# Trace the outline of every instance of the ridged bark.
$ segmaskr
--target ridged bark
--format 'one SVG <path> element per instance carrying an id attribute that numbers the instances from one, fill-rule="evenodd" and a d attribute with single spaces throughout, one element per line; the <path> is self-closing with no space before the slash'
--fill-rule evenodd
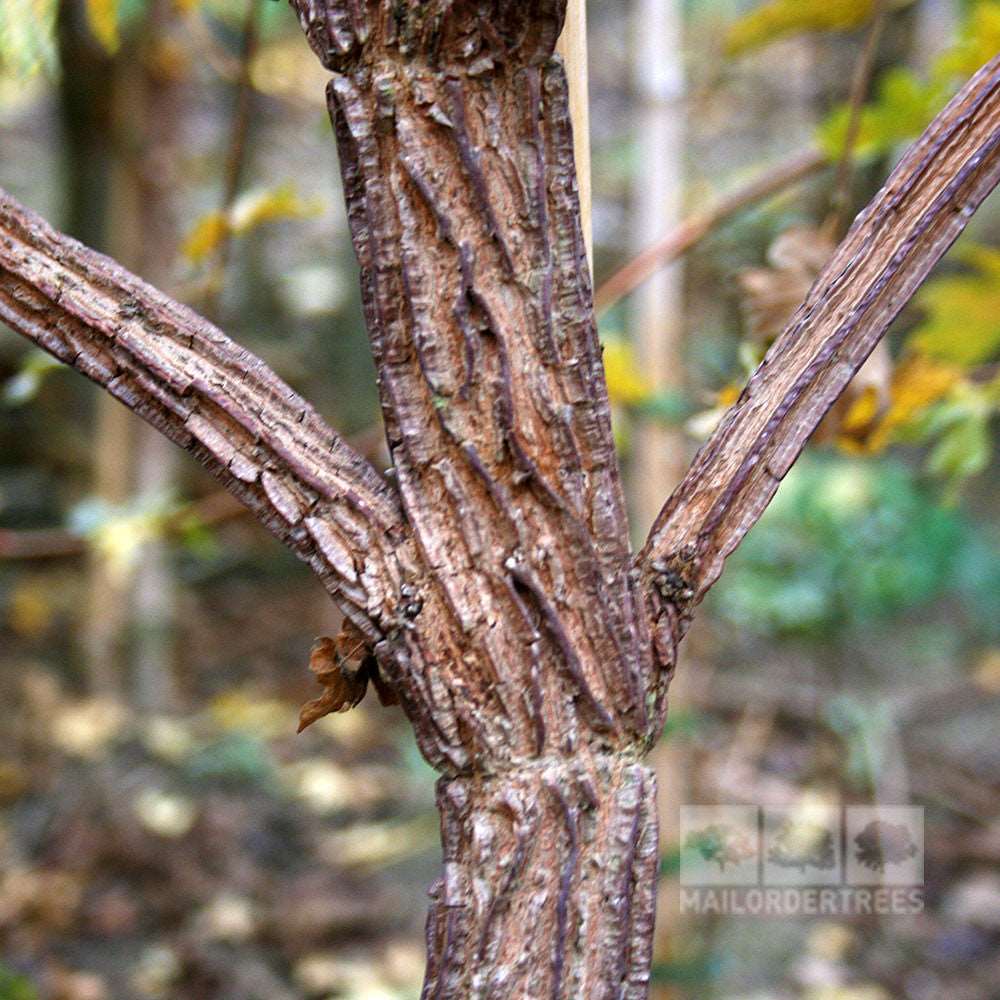
<path id="1" fill-rule="evenodd" d="M 431 890 L 432 904 L 428 922 L 428 968 L 423 1000 L 476 1000 L 541 997 L 640 1000 L 648 996 L 658 863 L 655 777 L 649 769 L 624 755 L 583 755 L 573 760 L 543 760 L 499 775 L 444 778 L 439 782 L 438 805 L 442 815 L 443 875 Z"/>
<path id="2" fill-rule="evenodd" d="M 316 572 L 362 631 L 411 720 L 422 752 L 438 770 L 445 862 L 429 919 L 425 1000 L 641 999 L 647 995 L 657 852 L 653 778 L 640 760 L 663 726 L 666 687 L 692 606 L 717 576 L 725 556 L 752 525 L 825 410 L 1000 176 L 1000 57 L 989 64 L 941 114 L 849 234 L 840 252 L 664 510 L 644 551 L 632 562 L 579 218 L 565 77 L 552 53 L 563 15 L 562 0 L 292 0 L 314 49 L 334 74 L 329 94 L 394 472 L 388 485 L 257 359 L 237 348 L 214 327 L 0 195 L 0 319 L 98 382 L 199 458 Z"/>
<path id="3" fill-rule="evenodd" d="M 647 994 L 656 863 L 654 779 L 636 760 L 662 726 L 663 700 L 629 563 L 627 528 L 593 312 L 589 270 L 580 223 L 566 78 L 560 61 L 551 57 L 563 16 L 563 3 L 368 3 L 345 13 L 336 3 L 295 3 L 313 48 L 335 74 L 328 91 L 396 481 L 415 538 L 431 573 L 419 588 L 421 612 L 380 657 L 405 700 L 426 755 L 446 773 L 439 790 L 446 865 L 429 920 L 426 998 L 641 997 Z"/>
<path id="4" fill-rule="evenodd" d="M 872 202 L 859 216 L 803 302 L 662 510 L 637 561 L 655 594 L 668 588 L 653 616 L 670 633 L 682 632 L 690 609 L 718 579 L 725 560 L 759 518 L 815 428 L 874 349 L 896 316 L 963 230 L 977 208 L 1000 181 L 1000 55 L 981 69 L 911 147 Z"/>
<path id="5" fill-rule="evenodd" d="M 370 610 L 379 607 L 406 554 L 407 530 L 396 498 L 368 463 L 328 428 L 313 408 L 278 378 L 260 360 L 231 341 L 213 325 L 134 276 L 108 258 L 53 230 L 46 222 L 0 190 L 0 321 L 90 378 L 194 456 L 253 512 L 259 520 L 313 568 L 331 594 L 370 637 L 377 638 Z"/>

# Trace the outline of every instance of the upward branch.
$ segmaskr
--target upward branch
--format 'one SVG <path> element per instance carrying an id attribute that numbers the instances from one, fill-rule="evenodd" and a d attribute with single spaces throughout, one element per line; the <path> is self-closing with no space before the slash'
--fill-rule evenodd
<path id="1" fill-rule="evenodd" d="M 0 189 L 0 321 L 87 376 L 195 456 L 279 538 L 311 565 L 337 600 L 371 638 L 379 637 L 371 616 L 381 603 L 384 583 L 373 589 L 370 580 L 379 575 L 391 581 L 392 546 L 407 535 L 396 498 L 368 463 L 333 433 L 311 406 L 284 384 L 260 359 L 233 343 L 211 324 L 126 271 L 116 263 L 61 234 Z"/>
<path id="2" fill-rule="evenodd" d="M 857 220 L 802 305 L 701 452 L 657 519 L 637 561 L 662 598 L 657 619 L 673 619 L 672 631 L 678 635 L 677 610 L 682 618 L 718 578 L 724 561 L 758 519 L 814 429 L 935 264 L 957 238 L 981 202 L 1000 181 L 1000 55 L 981 69 L 934 121 L 898 165 L 879 194 Z"/>

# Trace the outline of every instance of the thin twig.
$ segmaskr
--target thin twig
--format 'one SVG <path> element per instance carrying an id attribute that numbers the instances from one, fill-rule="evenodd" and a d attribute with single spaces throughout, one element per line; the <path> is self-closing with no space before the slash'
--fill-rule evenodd
<path id="1" fill-rule="evenodd" d="M 19 530 L 0 529 L 0 560 L 36 560 L 80 556 L 89 549 L 88 537 L 63 529 Z M 186 504 L 167 517 L 163 524 L 163 531 L 167 536 L 183 533 L 184 528 L 193 521 L 200 526 L 215 526 L 243 515 L 248 511 L 236 498 L 227 493 L 219 492 Z"/>
<path id="2" fill-rule="evenodd" d="M 845 216 L 850 199 L 850 192 L 854 169 L 854 154 L 859 136 L 864 103 L 869 91 L 879 45 L 887 20 L 887 5 L 885 0 L 877 0 L 874 17 L 863 48 L 858 58 L 853 76 L 849 101 L 849 118 L 842 152 L 838 162 L 831 201 L 831 216 L 827 223 L 830 232 L 837 238 L 842 234 Z"/>
<path id="3" fill-rule="evenodd" d="M 235 202 L 246 162 L 247 144 L 254 94 L 251 76 L 251 65 L 259 43 L 258 16 L 259 0 L 248 0 L 241 40 L 239 70 L 225 164 L 223 190 L 220 211 L 227 218 Z M 219 305 L 232 248 L 232 234 L 227 228 L 214 255 L 201 308 L 202 313 L 213 322 L 219 320 Z"/>
<path id="4" fill-rule="evenodd" d="M 745 208 L 771 197 L 822 169 L 829 162 L 819 150 L 810 150 L 797 153 L 773 167 L 744 186 L 721 198 L 715 205 L 691 215 L 672 231 L 642 252 L 603 283 L 595 292 L 595 310 L 600 316 L 663 267 L 691 249 L 717 227 Z"/>

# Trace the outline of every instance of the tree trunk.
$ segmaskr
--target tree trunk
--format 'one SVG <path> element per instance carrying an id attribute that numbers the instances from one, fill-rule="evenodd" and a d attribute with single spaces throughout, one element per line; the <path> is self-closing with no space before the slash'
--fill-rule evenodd
<path id="1" fill-rule="evenodd" d="M 372 6 L 354 22 L 318 5 L 300 7 L 311 43 L 335 74 L 329 95 L 396 478 L 418 545 L 438 572 L 412 625 L 435 638 L 415 643 L 406 631 L 376 649 L 408 707 L 427 758 L 446 773 L 439 790 L 446 867 L 430 920 L 427 998 L 645 996 L 647 987 L 657 850 L 653 778 L 637 761 L 662 725 L 664 703 L 628 565 L 627 531 L 591 305 L 590 275 L 580 222 L 566 77 L 552 50 L 561 27 L 562 3 Z"/>
<path id="2" fill-rule="evenodd" d="M 695 606 L 720 573 L 725 559 L 759 517 L 808 437 L 906 302 L 1000 178 L 1000 56 L 983 68 L 928 128 L 851 231 L 804 303 L 659 515 L 643 550 L 631 555 L 580 224 L 564 73 L 551 55 L 563 16 L 562 0 L 292 0 L 314 49 L 335 74 L 329 91 L 393 467 L 387 483 L 267 367 L 208 323 L 0 194 L 0 320 L 92 378 L 195 456 L 312 568 L 373 649 L 379 669 L 402 701 L 423 754 L 438 770 L 445 862 L 428 925 L 429 963 L 424 998 L 643 998 L 648 989 L 657 849 L 654 780 L 640 760 L 661 731 L 676 650 Z"/>
<path id="3" fill-rule="evenodd" d="M 539 761 L 502 774 L 441 779 L 438 792 L 444 855 L 444 875 L 431 890 L 432 906 L 428 922 L 428 969 L 423 995 L 426 1000 L 549 997 L 640 1000 L 648 995 L 658 862 L 654 774 L 648 768 L 621 754 L 583 754 L 572 760 Z"/>

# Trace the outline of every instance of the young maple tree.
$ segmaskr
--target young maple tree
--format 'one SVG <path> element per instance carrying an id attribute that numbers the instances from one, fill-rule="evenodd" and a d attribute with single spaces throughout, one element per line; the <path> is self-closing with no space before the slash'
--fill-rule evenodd
<path id="1" fill-rule="evenodd" d="M 428 920 L 426 998 L 641 998 L 647 996 L 658 861 L 654 775 L 641 761 L 663 727 L 669 680 L 693 609 L 722 571 L 724 560 L 755 523 L 811 433 L 903 306 L 1000 178 L 1000 57 L 985 66 L 931 124 L 856 222 L 794 317 L 665 505 L 641 551 L 631 553 L 580 220 L 565 74 L 554 52 L 566 0 L 291 0 L 313 49 L 332 73 L 329 97 L 393 469 L 384 479 L 263 363 L 206 321 L 0 193 L 0 320 L 89 377 L 195 456 L 275 534 L 311 566 L 365 643 L 367 669 L 402 702 L 424 756 L 437 769 L 444 861 Z M 344 676 L 323 668 L 318 673 L 342 700 Z"/>

